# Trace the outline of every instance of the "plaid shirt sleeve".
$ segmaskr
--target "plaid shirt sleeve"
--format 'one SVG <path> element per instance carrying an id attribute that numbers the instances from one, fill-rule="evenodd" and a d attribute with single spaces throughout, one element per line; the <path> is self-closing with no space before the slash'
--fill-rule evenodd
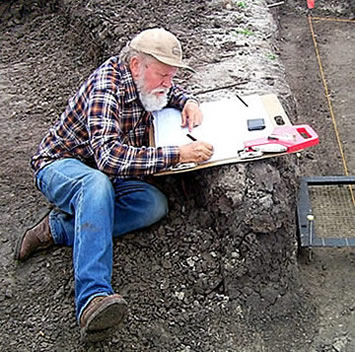
<path id="1" fill-rule="evenodd" d="M 98 168 L 106 174 L 116 176 L 139 176 L 152 174 L 165 169 L 177 163 L 179 158 L 179 152 L 177 146 L 155 148 L 147 146 L 136 147 L 127 144 L 122 130 L 119 125 L 120 118 L 119 103 L 116 96 L 111 90 L 105 89 L 96 89 L 91 92 L 88 108 L 88 128 L 90 142 L 94 152 L 94 155 Z"/>
<path id="2" fill-rule="evenodd" d="M 177 86 L 173 86 L 170 92 L 170 97 L 168 103 L 168 107 L 173 107 L 178 109 L 182 111 L 186 102 L 191 99 L 192 100 L 196 101 L 198 104 L 198 100 L 186 91 L 181 88 Z"/>

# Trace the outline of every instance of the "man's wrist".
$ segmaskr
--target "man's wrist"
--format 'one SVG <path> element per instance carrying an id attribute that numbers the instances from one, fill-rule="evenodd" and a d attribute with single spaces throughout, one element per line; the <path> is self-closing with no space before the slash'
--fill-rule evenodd
<path id="1" fill-rule="evenodd" d="M 200 105 L 199 101 L 195 98 L 188 98 L 185 104 L 185 105 L 189 103 L 193 103 L 197 104 L 198 107 Z"/>

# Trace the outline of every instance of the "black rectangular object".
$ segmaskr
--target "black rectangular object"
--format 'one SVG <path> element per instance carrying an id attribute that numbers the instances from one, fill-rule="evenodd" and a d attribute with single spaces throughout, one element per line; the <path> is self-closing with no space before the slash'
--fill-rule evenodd
<path id="1" fill-rule="evenodd" d="M 249 119 L 247 120 L 248 130 L 251 131 L 257 130 L 261 130 L 265 128 L 265 120 L 262 118 L 258 118 L 254 119 Z"/>

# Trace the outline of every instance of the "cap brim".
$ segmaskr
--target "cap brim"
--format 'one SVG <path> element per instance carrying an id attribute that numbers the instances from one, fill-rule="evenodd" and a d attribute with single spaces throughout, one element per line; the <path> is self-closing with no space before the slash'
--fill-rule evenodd
<path id="1" fill-rule="evenodd" d="M 196 73 L 196 71 L 194 69 L 187 65 L 182 62 L 178 62 L 175 60 L 171 60 L 171 58 L 166 58 L 162 56 L 159 56 L 149 53 L 149 55 L 153 56 L 155 59 L 167 65 L 179 68 L 186 69 L 194 73 Z"/>

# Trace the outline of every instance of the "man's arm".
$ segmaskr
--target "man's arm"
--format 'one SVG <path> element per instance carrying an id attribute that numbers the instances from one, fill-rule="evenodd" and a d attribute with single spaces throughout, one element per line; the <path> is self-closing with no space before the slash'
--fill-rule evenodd
<path id="1" fill-rule="evenodd" d="M 138 147 L 134 147 L 126 144 L 122 131 L 119 125 L 119 108 L 117 98 L 113 92 L 109 90 L 96 90 L 91 93 L 88 108 L 88 129 L 90 137 L 90 143 L 94 151 L 94 155 L 98 168 L 105 173 L 109 175 L 120 176 L 139 176 L 152 174 L 165 169 L 179 162 L 180 155 L 179 148 L 175 146 L 154 148 L 146 146 Z"/>
<path id="2" fill-rule="evenodd" d="M 168 107 L 173 107 L 178 109 L 182 111 L 185 105 L 188 100 L 193 100 L 197 102 L 198 104 L 198 100 L 191 94 L 181 88 L 177 86 L 173 85 L 169 93 Z"/>

